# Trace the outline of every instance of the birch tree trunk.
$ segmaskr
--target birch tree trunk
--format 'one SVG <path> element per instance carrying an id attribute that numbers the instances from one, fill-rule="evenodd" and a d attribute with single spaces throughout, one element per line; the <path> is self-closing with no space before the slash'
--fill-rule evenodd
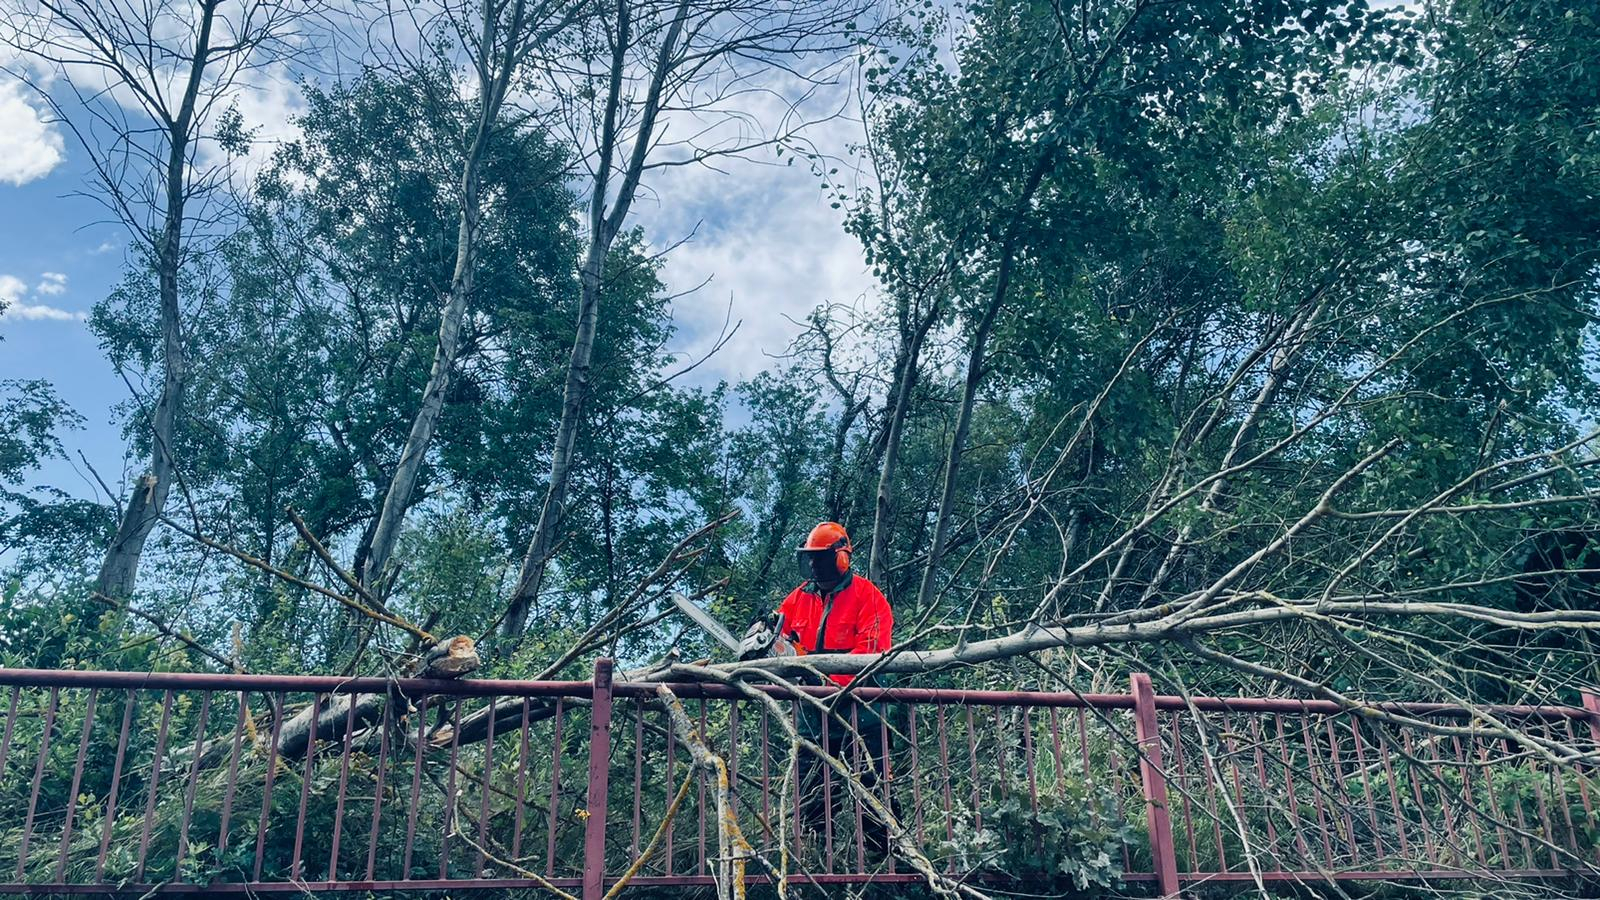
<path id="1" fill-rule="evenodd" d="M 533 27 L 543 15 L 559 10 L 566 0 L 549 0 L 536 5 L 530 16 L 525 0 L 515 0 L 507 23 L 501 24 L 504 3 L 484 0 L 476 64 L 480 100 L 473 135 L 462 163 L 461 194 L 456 254 L 450 290 L 441 310 L 438 338 L 427 382 L 367 544 L 358 549 L 354 567 L 363 585 L 378 586 L 385 577 L 406 513 L 413 504 L 420 470 L 443 410 L 443 403 L 460 347 L 461 327 L 473 293 L 481 217 L 481 170 L 497 127 L 510 81 L 520 60 L 568 23 L 575 6 L 549 26 L 538 30 Z"/>
<path id="2" fill-rule="evenodd" d="M 134 589 L 143 552 L 153 528 L 164 511 L 175 472 L 174 450 L 176 425 L 187 374 L 187 360 L 183 341 L 178 282 L 182 263 L 184 210 L 187 197 L 188 149 L 193 138 L 194 110 L 210 52 L 211 33 L 219 0 L 202 3 L 189 74 L 178 114 L 165 125 L 169 145 L 162 188 L 165 201 L 163 228 L 156 248 L 160 322 L 163 358 L 163 386 L 151 416 L 151 465 L 148 473 L 137 480 L 116 533 L 108 547 L 95 584 L 100 593 L 113 598 L 126 598 Z"/>
<path id="3" fill-rule="evenodd" d="M 920 352 L 925 338 L 939 314 L 940 302 L 936 298 L 927 314 L 917 323 L 905 346 L 886 425 L 886 437 L 876 491 L 868 574 L 869 579 L 885 591 L 889 590 L 887 575 L 889 566 L 888 551 L 893 520 L 893 495 L 903 434 L 919 372 Z"/>
<path id="4" fill-rule="evenodd" d="M 664 85 L 671 73 L 690 0 L 680 0 L 657 55 L 635 140 L 617 196 L 609 212 L 606 207 L 611 170 L 616 151 L 632 11 L 627 0 L 618 0 L 616 7 L 617 24 L 599 154 L 590 201 L 589 241 L 580 270 L 581 294 L 574 342 L 564 387 L 562 409 L 554 444 L 546 493 L 502 628 L 504 636 L 516 642 L 524 632 L 533 602 L 539 593 L 565 508 L 579 426 L 591 385 L 590 379 L 606 258 L 636 195 L 660 109 Z"/>
<path id="5" fill-rule="evenodd" d="M 391 478 L 364 558 L 357 558 L 355 568 L 363 585 L 374 586 L 383 576 L 396 543 L 406 512 L 410 508 L 423 461 L 442 412 L 444 399 L 459 348 L 462 321 L 472 292 L 479 217 L 479 171 L 487 130 L 480 121 L 479 133 L 463 165 L 461 206 L 458 231 L 458 245 L 451 286 L 441 313 L 438 338 L 428 378 L 415 416 Z"/>

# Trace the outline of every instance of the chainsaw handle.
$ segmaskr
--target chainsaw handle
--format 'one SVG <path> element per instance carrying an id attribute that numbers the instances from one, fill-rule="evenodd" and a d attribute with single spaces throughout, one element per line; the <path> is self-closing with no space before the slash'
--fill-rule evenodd
<path id="1" fill-rule="evenodd" d="M 805 655 L 805 651 L 799 640 L 799 635 L 785 629 L 785 618 L 781 612 L 774 612 L 764 616 L 759 616 L 752 621 L 740 643 L 739 656 L 740 661 L 777 656 L 796 656 Z"/>

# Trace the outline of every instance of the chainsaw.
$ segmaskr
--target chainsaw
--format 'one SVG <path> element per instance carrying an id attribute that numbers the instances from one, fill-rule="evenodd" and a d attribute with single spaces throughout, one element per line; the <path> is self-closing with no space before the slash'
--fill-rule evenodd
<path id="1" fill-rule="evenodd" d="M 804 655 L 804 651 L 786 625 L 784 615 L 776 612 L 756 619 L 747 629 L 742 639 L 736 639 L 717 619 L 684 596 L 676 594 L 672 597 L 674 604 L 709 636 L 734 654 L 741 661 L 772 657 L 784 657 Z"/>

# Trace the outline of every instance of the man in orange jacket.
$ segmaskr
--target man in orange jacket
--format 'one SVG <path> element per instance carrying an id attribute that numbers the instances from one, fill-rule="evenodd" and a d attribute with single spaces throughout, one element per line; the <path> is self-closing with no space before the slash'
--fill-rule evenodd
<path id="1" fill-rule="evenodd" d="M 795 553 L 803 582 L 786 597 L 779 608 L 785 636 L 803 653 L 882 653 L 892 647 L 893 613 L 883 593 L 865 577 L 850 570 L 852 547 L 847 531 L 836 522 L 818 523 Z M 842 816 L 848 795 L 840 796 L 840 779 L 832 778 L 834 798 L 824 794 L 820 759 L 805 753 L 800 760 L 802 793 L 800 821 L 815 832 L 821 832 L 831 805 L 836 821 L 855 821 L 854 815 Z M 870 788 L 877 784 L 879 774 L 885 770 L 887 728 L 871 705 L 860 703 L 835 708 L 846 724 L 853 721 L 861 734 L 868 770 L 862 773 L 862 783 Z M 857 764 L 858 755 L 846 741 L 848 729 L 832 719 L 824 729 L 821 715 L 813 710 L 801 719 L 803 729 L 831 755 L 849 765 Z M 887 828 L 876 822 L 864 836 L 866 844 L 879 855 L 887 851 Z M 850 684 L 854 675 L 831 675 L 831 680 L 840 687 Z"/>
<path id="2" fill-rule="evenodd" d="M 831 521 L 816 525 L 796 554 L 803 583 L 786 596 L 779 609 L 787 636 L 805 653 L 882 653 L 892 646 L 893 613 L 883 593 L 865 577 L 850 571 L 852 544 L 843 526 Z M 841 687 L 849 684 L 854 676 L 833 674 L 832 680 Z"/>

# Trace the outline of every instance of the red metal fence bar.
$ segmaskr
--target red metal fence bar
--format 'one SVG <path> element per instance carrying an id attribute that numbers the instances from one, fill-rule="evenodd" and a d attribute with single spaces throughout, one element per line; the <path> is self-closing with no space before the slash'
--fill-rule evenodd
<path id="1" fill-rule="evenodd" d="M 1160 888 L 1164 897 L 1176 897 L 1179 889 L 1175 848 L 1168 805 L 1168 789 L 1161 745 L 1161 730 L 1158 724 L 1154 693 L 1150 676 L 1137 672 L 1130 680 L 1136 710 L 1136 728 L 1141 776 L 1146 804 L 1150 847 Z"/>
<path id="2" fill-rule="evenodd" d="M 531 682 L 0 670 L 0 688 L 10 685 L 0 734 L 0 873 L 0 893 L 247 893 L 528 888 L 541 881 L 598 900 L 645 848 L 677 786 L 674 738 L 647 684 L 612 682 L 611 662 L 600 660 L 590 681 Z M 1560 877 L 1596 860 L 1592 754 L 1600 747 L 1600 696 L 1576 706 L 1502 706 L 1486 710 L 1539 738 L 1566 742 L 1579 756 L 1558 766 L 1491 731 L 1439 735 L 1320 701 L 1158 696 L 1148 676 L 1134 675 L 1127 694 L 859 688 L 855 703 L 813 723 L 821 743 L 870 783 L 872 793 L 925 847 L 938 868 L 964 880 L 1004 877 L 983 855 L 1074 852 L 1044 839 L 1044 822 L 1077 821 L 1089 833 L 1111 833 L 1105 877 L 1175 896 L 1181 885 L 1251 881 Z M 791 882 L 825 885 L 919 881 L 877 851 L 876 814 L 829 768 L 799 755 L 791 771 L 784 718 L 805 729 L 801 706 L 788 691 L 761 686 L 778 707 L 737 705 L 746 695 L 722 684 L 681 684 L 708 745 L 724 751 L 746 837 L 771 862 L 786 845 Z M 691 799 L 679 811 L 677 844 L 671 826 L 632 884 L 639 887 L 709 885 L 714 816 Z M 1395 703 L 1370 706 L 1461 729 L 1474 722 L 1460 705 Z M 1064 749 L 1059 709 L 1076 709 L 1078 752 Z M 1181 831 L 1174 829 L 1172 802 L 1184 803 Z M 820 821 L 799 813 L 814 802 Z"/>
<path id="3" fill-rule="evenodd" d="M 585 824 L 583 900 L 601 900 L 605 892 L 605 842 L 608 801 L 611 736 L 612 702 L 611 698 L 613 665 L 609 658 L 596 661 L 594 672 L 589 750 L 588 789 Z"/>

